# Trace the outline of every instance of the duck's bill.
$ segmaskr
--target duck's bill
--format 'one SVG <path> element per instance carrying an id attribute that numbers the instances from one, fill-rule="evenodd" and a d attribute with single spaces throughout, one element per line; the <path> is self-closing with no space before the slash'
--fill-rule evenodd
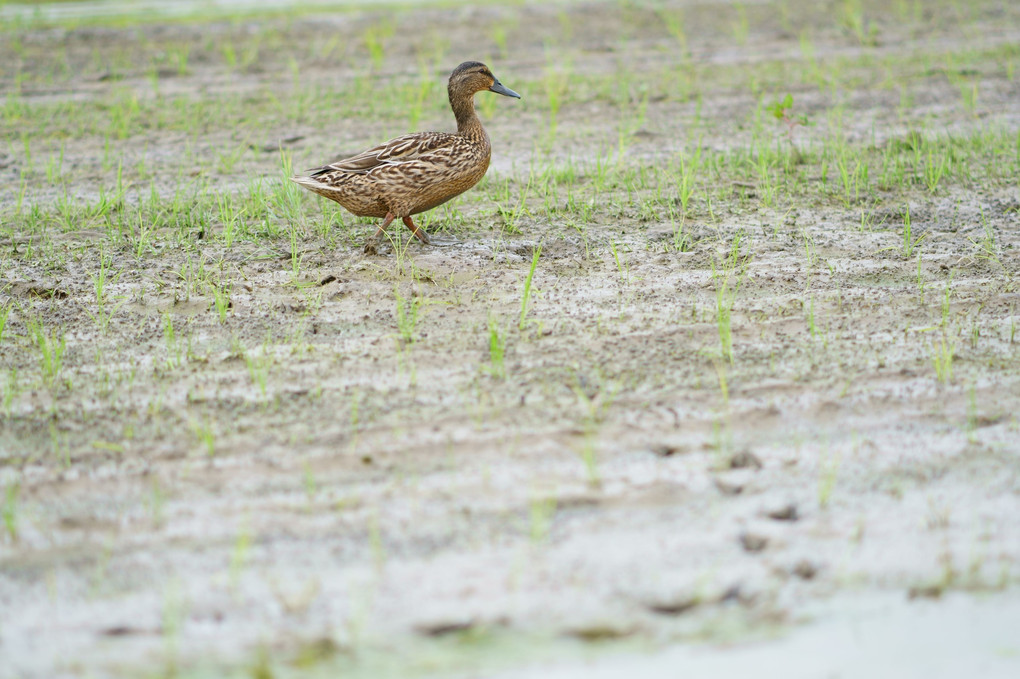
<path id="1" fill-rule="evenodd" d="M 497 80 L 489 89 L 491 91 L 502 95 L 520 99 L 521 97 L 519 94 L 503 85 Z"/>

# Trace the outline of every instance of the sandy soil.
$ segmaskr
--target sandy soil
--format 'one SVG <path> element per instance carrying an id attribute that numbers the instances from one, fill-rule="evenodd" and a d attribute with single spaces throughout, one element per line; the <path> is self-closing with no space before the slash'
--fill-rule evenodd
<path id="1" fill-rule="evenodd" d="M 903 257 L 898 229 L 859 230 L 862 206 L 804 200 L 777 208 L 745 205 L 756 188 L 737 182 L 732 203 L 689 216 L 687 251 L 672 249 L 673 227 L 665 216 L 646 218 L 614 194 L 582 232 L 530 210 L 514 234 L 487 201 L 465 197 L 457 209 L 470 228 L 440 232 L 436 245 L 365 255 L 358 245 L 373 226 L 358 222 L 331 247 L 309 232 L 297 243 L 303 269 L 295 279 L 288 239 L 226 248 L 194 238 L 188 250 L 156 235 L 158 253 L 139 258 L 101 229 L 54 230 L 51 254 L 32 254 L 40 236 L 4 229 L 0 300 L 11 308 L 0 346 L 5 399 L 0 420 L 0 477 L 7 529 L 0 543 L 0 675 L 14 677 L 133 676 L 452 676 L 477 677 L 746 676 L 782 664 L 785 676 L 1015 676 L 1020 670 L 1020 637 L 1005 632 L 1019 618 L 1020 501 L 1019 192 L 1016 185 L 948 182 L 938 191 L 879 195 L 866 205 L 880 222 L 909 204 L 920 254 Z M 821 9 L 803 12 L 819 58 L 844 58 L 863 74 L 852 92 L 797 88 L 798 108 L 821 120 L 835 98 L 848 107 L 847 134 L 853 144 L 883 144 L 924 121 L 937 131 L 962 134 L 986 125 L 1018 131 L 1020 94 L 1013 71 L 993 60 L 978 66 L 979 110 L 964 110 L 958 86 L 937 72 L 887 88 L 869 69 L 869 58 L 964 52 L 980 34 L 987 48 L 1020 41 L 1016 8 L 988 2 L 960 21 L 941 3 L 905 25 L 871 7 L 872 39 L 863 45 Z M 570 59 L 574 78 L 649 68 L 680 53 L 654 17 L 626 4 L 403 11 L 397 27 L 443 25 L 450 43 L 484 59 L 526 99 L 485 110 L 495 156 L 485 192 L 509 177 L 519 193 L 546 118 L 527 88 L 550 71 L 544 49 Z M 161 96 L 259 92 L 292 81 L 283 57 L 239 74 L 202 59 L 206 37 L 258 30 L 276 19 L 123 28 L 25 29 L 21 41 L 41 49 L 64 43 L 82 78 L 21 87 L 27 105 L 103 98 L 116 86 L 154 97 L 142 69 L 111 81 L 86 55 L 168 38 L 195 45 L 188 74 L 164 80 Z M 718 155 L 746 143 L 755 94 L 703 81 L 699 99 L 652 100 L 625 153 L 629 164 L 653 163 L 696 146 Z M 777 5 L 748 5 L 746 38 L 734 5 L 684 5 L 691 60 L 721 67 L 802 61 L 797 36 L 780 26 Z M 288 120 L 262 132 L 267 145 L 286 138 L 297 166 L 314 166 L 328 153 L 359 149 L 393 131 L 393 123 L 364 115 L 339 118 L 332 130 Z M 559 110 L 559 141 L 539 162 L 592 161 L 626 116 L 594 97 Z M 213 125 L 207 134 L 150 133 L 116 142 L 125 167 L 156 155 L 164 187 L 187 171 L 183 146 L 200 158 L 239 136 Z M 111 178 L 100 168 L 101 139 L 72 135 L 61 138 L 74 194 L 93 197 Z M 732 309 L 733 363 L 719 353 L 717 276 L 738 234 L 737 256 L 747 266 Z M 350 39 L 380 16 L 356 13 L 289 20 L 289 40 L 324 41 L 322 26 Z M 65 332 L 66 352 L 58 379 L 47 383 L 32 341 L 32 313 Z M 256 151 L 209 184 L 227 193 L 255 176 L 279 177 L 276 153 Z M 376 75 L 382 83 L 416 73 L 414 54 L 434 32 L 392 42 Z M 98 246 L 113 259 L 115 311 L 104 333 L 94 319 Z M 232 304 L 221 322 L 210 295 L 190 292 L 184 266 L 215 265 Z M 301 82 L 343 88 L 360 67 L 323 58 L 300 63 Z M 0 158 L 11 183 L 0 194 L 10 225 L 25 157 L 13 142 Z M 25 201 L 51 211 L 60 194 L 37 168 Z M 490 324 L 506 341 L 504 379 L 490 356 Z M 520 327 L 522 292 L 537 246 L 541 246 L 525 323 Z M 939 338 L 948 338 L 953 376 L 938 380 Z M 481 28 L 510 25 L 505 57 Z M 397 305 L 420 310 L 417 324 L 402 335 Z M 420 126 L 448 130 L 447 116 L 429 111 Z M 181 339 L 176 357 L 165 332 L 168 317 Z M 692 127 L 696 115 L 715 120 L 707 136 Z M 826 133 L 821 124 L 800 132 L 805 143 Z M 975 244 L 991 230 L 994 259 Z M 148 183 L 125 199 L 145 200 Z M 549 46 L 565 25 L 570 38 Z"/>

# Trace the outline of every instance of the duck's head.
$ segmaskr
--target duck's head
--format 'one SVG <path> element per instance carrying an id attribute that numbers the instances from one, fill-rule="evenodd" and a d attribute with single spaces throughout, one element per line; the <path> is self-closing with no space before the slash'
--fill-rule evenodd
<path id="1" fill-rule="evenodd" d="M 455 68 L 449 79 L 448 89 L 451 101 L 460 97 L 469 97 L 479 91 L 488 90 L 508 97 L 520 98 L 519 94 L 501 84 L 485 64 L 475 61 L 467 61 Z"/>

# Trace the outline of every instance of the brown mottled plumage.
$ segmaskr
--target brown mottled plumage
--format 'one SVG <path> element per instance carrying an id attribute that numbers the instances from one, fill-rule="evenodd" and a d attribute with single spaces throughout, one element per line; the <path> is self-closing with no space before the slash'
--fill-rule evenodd
<path id="1" fill-rule="evenodd" d="M 309 190 L 335 201 L 355 215 L 385 218 L 384 222 L 366 245 L 366 251 L 374 250 L 375 240 L 395 218 L 401 218 L 406 226 L 424 243 L 429 243 L 428 235 L 413 222 L 411 216 L 436 207 L 474 186 L 487 171 L 491 153 L 490 141 L 475 111 L 473 94 L 485 90 L 517 98 L 518 94 L 503 86 L 483 63 L 471 61 L 460 64 L 450 76 L 448 87 L 449 100 L 457 121 L 457 133 L 423 132 L 401 136 L 351 157 L 311 170 L 304 176 L 295 176 L 291 179 Z"/>

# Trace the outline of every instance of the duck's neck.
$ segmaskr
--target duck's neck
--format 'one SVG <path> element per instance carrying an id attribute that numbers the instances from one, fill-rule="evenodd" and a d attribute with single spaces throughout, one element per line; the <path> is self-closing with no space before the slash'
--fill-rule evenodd
<path id="1" fill-rule="evenodd" d="M 487 136 L 475 110 L 474 101 L 474 94 L 464 96 L 450 96 L 450 103 L 456 118 L 459 135 L 474 139 L 487 140 Z"/>

